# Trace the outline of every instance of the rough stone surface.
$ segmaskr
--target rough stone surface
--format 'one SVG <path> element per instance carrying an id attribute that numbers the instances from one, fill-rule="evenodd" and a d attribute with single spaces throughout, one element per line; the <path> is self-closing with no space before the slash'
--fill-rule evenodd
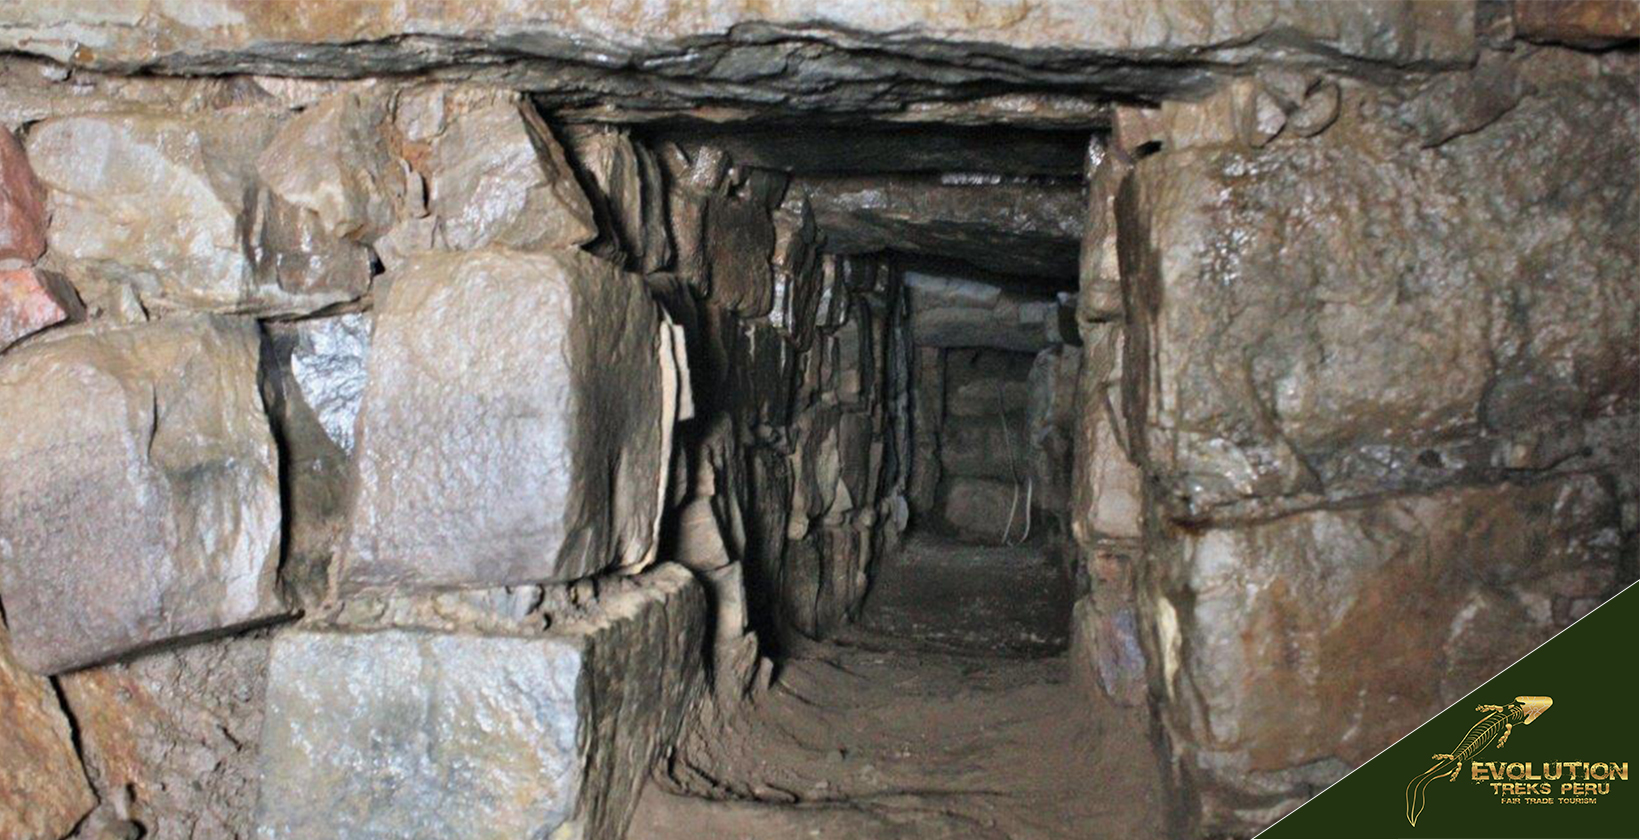
<path id="1" fill-rule="evenodd" d="M 944 277 L 907 271 L 904 282 L 910 291 L 912 340 L 919 346 L 948 347 L 986 347 L 1028 353 L 1038 352 L 1057 340 L 1058 308 L 1056 303 L 1004 292 L 997 285 L 962 278 Z"/>
<path id="2" fill-rule="evenodd" d="M 386 120 L 386 106 L 379 96 L 367 98 L 355 93 L 337 93 L 288 121 L 257 158 L 257 170 L 268 187 L 284 201 L 316 215 L 323 230 L 334 238 L 370 242 L 392 226 L 404 189 L 402 172 L 389 151 L 382 125 Z"/>
<path id="3" fill-rule="evenodd" d="M 945 411 L 952 418 L 988 418 L 994 421 L 998 413 L 1020 412 L 1028 404 L 1030 384 L 1027 378 L 1003 378 L 987 376 L 964 380 L 952 374 L 949 390 L 945 395 Z M 1021 354 L 1008 354 L 1028 358 Z"/>
<path id="4" fill-rule="evenodd" d="M 61 678 L 62 693 L 74 717 L 89 773 L 103 802 L 86 822 L 104 827 L 102 836 L 82 826 L 84 840 L 103 840 L 139 826 L 143 837 L 164 840 L 250 837 L 257 790 L 256 756 L 263 716 L 270 631 L 263 631 L 143 656 L 130 662 L 85 670 Z"/>
<path id="5" fill-rule="evenodd" d="M 913 402 L 911 407 L 913 430 L 912 458 L 908 500 L 913 518 L 934 515 L 940 474 L 939 459 L 940 427 L 946 409 L 944 352 L 938 348 L 918 347 L 915 351 L 915 367 L 913 371 Z"/>
<path id="6" fill-rule="evenodd" d="M 1633 0 L 1616 0 L 1609 2 L 1594 0 L 1560 0 L 1556 2 L 1532 2 L 1517 0 L 1512 4 L 1515 30 L 1519 36 L 1528 40 L 1560 43 L 1583 47 L 1604 47 L 1640 39 L 1640 3 Z"/>
<path id="7" fill-rule="evenodd" d="M 1092 678 L 1084 690 L 1102 692 L 1114 702 L 1124 706 L 1142 706 L 1148 699 L 1146 662 L 1140 642 L 1137 614 L 1131 603 L 1107 606 L 1092 599 L 1082 599 L 1073 608 L 1070 656 L 1079 676 Z"/>
<path id="8" fill-rule="evenodd" d="M 75 749 L 72 730 L 50 681 L 26 672 L 11 654 L 7 633 L 0 627 L 0 720 L 5 722 L 0 728 L 0 836 L 22 840 L 55 840 L 67 834 L 97 802 Z"/>
<path id="9" fill-rule="evenodd" d="M 1029 390 L 1022 443 L 1027 471 L 1033 482 L 1033 506 L 1061 516 L 1069 510 L 1076 422 L 1079 408 L 1076 402 L 1080 382 L 1081 350 L 1059 345 L 1036 355 L 1027 378 Z"/>
<path id="10" fill-rule="evenodd" d="M 806 125 L 799 131 L 789 126 L 764 126 L 753 124 L 726 126 L 683 126 L 665 129 L 663 136 L 691 151 L 705 144 L 724 150 L 739 164 L 803 174 L 852 175 L 863 173 L 918 173 L 927 174 L 984 172 L 1004 175 L 1082 177 L 1086 132 L 1056 132 L 1000 126 L 976 127 L 947 125 L 897 126 L 890 124 L 853 124 L 842 126 Z"/>
<path id="11" fill-rule="evenodd" d="M 580 246 L 596 239 L 598 231 L 592 207 L 575 178 L 562 150 L 541 117 L 526 103 L 501 102 L 457 116 L 433 146 L 429 162 L 429 210 L 437 219 L 444 243 L 454 251 L 492 246 L 529 251 L 543 251 Z"/>
<path id="12" fill-rule="evenodd" d="M 301 604 L 318 603 L 328 589 L 328 573 L 345 529 L 355 425 L 363 395 L 370 342 L 371 318 L 363 312 L 267 325 L 272 369 L 264 384 L 265 396 L 276 424 L 282 451 L 282 479 L 284 486 L 286 548 L 280 578 Z"/>
<path id="13" fill-rule="evenodd" d="M 1138 466 L 1132 462 L 1117 436 L 1114 416 L 1106 406 L 1093 406 L 1088 409 L 1079 457 L 1084 463 L 1079 475 L 1086 484 L 1086 497 L 1090 515 L 1086 518 L 1088 537 L 1135 538 L 1141 536 L 1143 517 L 1143 476 Z"/>
<path id="14" fill-rule="evenodd" d="M 1304 513 L 1262 524 L 1179 535 L 1150 561 L 1159 563 L 1160 590 L 1140 600 L 1159 624 L 1167 702 L 1164 720 L 1202 795 L 1204 832 L 1251 833 L 1268 822 L 1262 810 L 1284 797 L 1290 805 L 1388 745 L 1528 651 L 1628 581 L 1620 563 L 1617 503 L 1605 481 L 1580 475 L 1526 486 L 1500 485 L 1397 498 L 1358 508 Z"/>
<path id="15" fill-rule="evenodd" d="M 651 272 L 664 268 L 671 261 L 671 248 L 665 218 L 665 188 L 655 156 L 648 148 L 634 141 L 626 131 L 608 126 L 578 126 L 570 128 L 565 141 L 568 152 L 582 177 L 582 184 L 598 219 L 601 235 L 592 250 L 620 263 L 629 270 Z"/>
<path id="16" fill-rule="evenodd" d="M 34 261 L 45 251 L 47 218 L 44 191 L 33 174 L 23 148 L 9 130 L 0 129 L 0 260 Z"/>
<path id="17" fill-rule="evenodd" d="M 585 253 L 526 254 L 502 250 L 454 254 L 423 253 L 389 277 L 390 290 L 378 304 L 355 451 L 357 482 L 339 583 L 345 588 L 493 586 L 579 578 L 616 564 L 639 565 L 650 547 L 668 459 L 663 449 L 661 344 L 656 309 L 637 278 Z"/>
<path id="18" fill-rule="evenodd" d="M 677 730 L 682 712 L 699 690 L 706 608 L 700 588 L 683 568 L 666 564 L 598 600 L 585 614 L 534 632 L 492 635 L 401 627 L 358 629 L 314 626 L 283 634 L 274 641 L 261 754 L 261 791 L 257 838 L 459 837 L 469 838 L 572 837 L 615 840 L 622 836 L 650 767 Z"/>
<path id="19" fill-rule="evenodd" d="M 942 482 L 941 511 L 945 524 L 951 531 L 967 539 L 978 541 L 1000 543 L 1012 517 L 1012 531 L 1017 535 L 1021 529 L 1025 514 L 1024 486 L 1010 483 L 976 478 L 948 478 Z"/>
<path id="20" fill-rule="evenodd" d="M 84 309 L 75 292 L 61 277 L 51 272 L 30 268 L 0 270 L 0 352 L 22 339 L 54 325 L 84 318 Z"/>
<path id="21" fill-rule="evenodd" d="M 1135 539 L 1141 537 L 1145 500 L 1142 472 L 1130 451 L 1123 407 L 1121 351 L 1124 330 L 1117 324 L 1099 323 L 1086 325 L 1076 419 L 1075 452 L 1071 485 L 1072 534 L 1084 548 L 1103 538 Z"/>
<path id="22" fill-rule="evenodd" d="M 1048 182 L 985 176 L 938 178 L 798 178 L 793 185 L 806 193 L 830 250 L 839 253 L 866 253 L 891 249 L 905 253 L 960 259 L 981 269 L 1005 274 L 1075 278 L 1086 210 L 1080 181 Z"/>
<path id="23" fill-rule="evenodd" d="M 69 12 L 54 4 L 29 4 L 14 11 L 0 32 L 0 47 L 98 68 L 158 68 L 212 72 L 250 62 L 264 72 L 311 76 L 442 71 L 540 92 L 592 116 L 652 118 L 660 109 L 685 110 L 713 120 L 748 111 L 880 113 L 899 119 L 1017 119 L 1097 121 L 1100 105 L 1114 98 L 1153 98 L 1201 88 L 1210 74 L 1202 65 L 1254 64 L 1276 57 L 1295 63 L 1351 67 L 1358 63 L 1458 67 L 1475 55 L 1475 5 L 1470 2 L 1424 4 L 1410 0 L 1306 4 L 1177 0 L 1090 4 L 1058 0 L 1021 16 L 1013 6 L 981 6 L 960 15 L 938 15 L 917 2 L 847 3 L 819 7 L 809 0 L 717 3 L 682 9 L 654 4 L 567 7 L 550 0 L 429 8 L 379 0 L 323 7 L 324 15 L 208 0 L 177 7 L 115 1 Z M 998 91 L 999 78 L 1015 85 Z"/>
<path id="24" fill-rule="evenodd" d="M 1640 149 L 1640 114 L 1633 80 L 1597 75 L 1551 82 L 1489 127 L 1426 150 L 1358 113 L 1311 140 L 1246 152 L 1220 146 L 1161 153 L 1141 160 L 1119 201 L 1132 224 L 1124 227 L 1122 254 L 1130 314 L 1140 327 L 1126 340 L 1126 362 L 1149 465 L 1166 483 L 1166 494 L 1190 517 L 1230 516 L 1298 507 L 1396 488 L 1424 488 L 1502 468 L 1520 439 L 1636 411 L 1640 359 L 1632 349 L 1640 305 L 1626 290 L 1640 265 L 1635 156 Z"/>
<path id="25" fill-rule="evenodd" d="M 284 608 L 274 585 L 280 546 L 280 505 L 275 448 L 258 388 L 259 340 L 253 323 L 222 318 L 192 318 L 111 330 L 47 336 L 8 354 L 0 367 L 0 427 L 10 431 L 0 448 L 0 585 L 18 659 L 36 672 L 52 673 L 108 659 L 149 645 L 226 629 L 280 615 Z"/>
<path id="26" fill-rule="evenodd" d="M 941 428 L 940 462 L 944 476 L 978 478 L 1023 484 L 1030 474 L 1029 453 L 1026 448 L 1026 422 L 1022 412 L 1001 416 L 994 412 L 988 417 L 947 417 Z"/>
<path id="27" fill-rule="evenodd" d="M 788 189 L 784 200 L 774 214 L 775 246 L 772 261 L 774 272 L 773 301 L 769 315 L 770 323 L 800 346 L 806 346 L 819 316 L 819 305 L 825 280 L 825 259 L 819 248 L 823 242 L 806 197 L 798 191 Z"/>
<path id="28" fill-rule="evenodd" d="M 369 286 L 369 253 L 361 246 L 337 240 L 323 232 L 317 217 L 267 191 L 258 178 L 255 160 L 279 127 L 276 113 L 261 110 L 237 107 L 208 115 L 165 115 L 137 112 L 51 118 L 34 127 L 28 138 L 28 155 L 41 182 L 49 189 L 53 208 L 50 230 L 52 259 L 84 293 L 94 284 L 131 288 L 147 309 L 185 309 L 266 314 L 309 311 L 360 296 Z"/>
<path id="29" fill-rule="evenodd" d="M 773 266 L 776 232 L 771 213 L 778 201 L 781 185 L 776 178 L 760 171 L 755 171 L 745 176 L 744 183 L 730 193 L 711 196 L 706 202 L 703 228 L 708 284 L 711 303 L 749 318 L 757 318 L 768 314 L 773 304 L 774 281 Z"/>

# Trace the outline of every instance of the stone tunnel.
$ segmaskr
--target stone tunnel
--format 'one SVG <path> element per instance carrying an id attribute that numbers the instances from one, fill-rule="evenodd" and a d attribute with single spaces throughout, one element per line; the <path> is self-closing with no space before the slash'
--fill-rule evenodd
<path id="1" fill-rule="evenodd" d="M 0 5 L 0 838 L 7 840 L 658 840 L 1210 838 L 1254 835 L 1640 576 L 1640 5 L 1633 2 L 906 2 L 279 2 L 110 0 Z"/>

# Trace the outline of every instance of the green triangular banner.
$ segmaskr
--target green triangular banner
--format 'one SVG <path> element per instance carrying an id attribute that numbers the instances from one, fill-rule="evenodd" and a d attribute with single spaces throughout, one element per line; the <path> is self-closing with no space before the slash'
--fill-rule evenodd
<path id="1" fill-rule="evenodd" d="M 1631 586 L 1257 836 L 1269 838 L 1640 838 L 1640 628 L 1640 594 Z M 1435 755 L 1461 753 L 1462 761 L 1434 759 Z M 1477 706 L 1501 707 L 1497 712 L 1477 711 Z"/>

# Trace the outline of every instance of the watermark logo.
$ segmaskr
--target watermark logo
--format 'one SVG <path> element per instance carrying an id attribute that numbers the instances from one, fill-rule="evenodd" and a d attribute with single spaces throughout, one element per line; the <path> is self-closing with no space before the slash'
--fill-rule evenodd
<path id="1" fill-rule="evenodd" d="M 1406 789 L 1406 816 L 1410 824 L 1415 825 L 1425 806 L 1426 789 L 1432 781 L 1445 776 L 1450 781 L 1456 781 L 1465 764 L 1493 744 L 1500 748 L 1506 744 L 1515 725 L 1529 725 L 1553 704 L 1552 698 L 1545 696 L 1519 696 L 1513 703 L 1501 706 L 1493 705 L 1477 706 L 1476 711 L 1488 713 L 1474 724 L 1452 752 L 1432 755 L 1436 763 L 1410 781 Z M 1479 766 L 1472 771 L 1478 774 Z"/>

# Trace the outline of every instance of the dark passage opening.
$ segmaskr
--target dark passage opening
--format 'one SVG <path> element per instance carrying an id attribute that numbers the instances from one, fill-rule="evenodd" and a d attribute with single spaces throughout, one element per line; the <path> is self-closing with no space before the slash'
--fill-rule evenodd
<path id="1" fill-rule="evenodd" d="M 1080 680 L 1070 646 L 1078 585 L 1069 524 L 1072 454 L 1082 356 L 1076 320 L 1079 257 L 1088 210 L 1082 171 L 1091 140 L 1086 133 L 888 127 L 735 130 L 658 125 L 643 133 L 647 142 L 672 151 L 702 183 L 718 183 L 702 162 L 732 160 L 705 209 L 704 234 L 754 244 L 757 238 L 714 228 L 733 211 L 718 204 L 753 197 L 777 208 L 773 321 L 800 331 L 808 293 L 795 281 L 805 260 L 784 255 L 783 244 L 810 234 L 823 268 L 812 335 L 776 345 L 736 333 L 693 374 L 701 416 L 684 427 L 711 453 L 716 494 L 669 525 L 685 543 L 712 541 L 714 521 L 741 553 L 744 613 L 765 659 L 742 692 L 720 626 L 714 695 L 678 745 L 666 776 L 647 791 L 630 836 L 636 840 L 671 837 L 1064 837 L 1068 826 L 1091 826 L 1085 836 L 1145 836 L 1160 833 L 1162 794 L 1146 711 L 1114 706 Z M 711 445 L 713 411 L 727 415 L 736 432 Z M 783 353 L 797 353 L 789 381 L 778 378 Z M 785 179 L 783 194 L 759 183 L 769 172 Z M 708 296 L 729 295 L 725 278 L 713 276 Z"/>

